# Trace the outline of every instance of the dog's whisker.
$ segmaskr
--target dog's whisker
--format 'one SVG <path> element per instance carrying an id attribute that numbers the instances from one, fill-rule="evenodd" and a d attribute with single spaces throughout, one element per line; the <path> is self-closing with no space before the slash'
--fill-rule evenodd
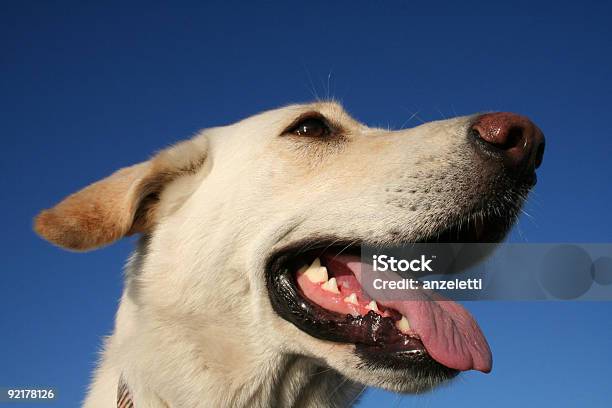
<path id="1" fill-rule="evenodd" d="M 334 370 L 333 368 L 329 367 L 329 368 L 319 371 L 317 371 L 311 374 L 310 377 L 314 377 L 331 371 Z"/>
<path id="2" fill-rule="evenodd" d="M 451 108 L 454 116 L 457 117 L 455 116 L 459 116 L 455 109 L 454 104 L 451 104 Z"/>
<path id="3" fill-rule="evenodd" d="M 442 119 L 447 119 L 447 118 L 439 108 L 439 107 L 436 106 L 435 108 L 439 113 L 441 115 Z"/>
<path id="4" fill-rule="evenodd" d="M 398 407 L 401 400 L 400 398 L 401 396 L 400 394 L 396 394 L 396 395 L 392 404 L 393 407 Z"/>
<path id="5" fill-rule="evenodd" d="M 329 100 L 333 99 L 331 94 L 331 90 L 330 83 L 333 72 L 333 67 L 331 67 L 327 77 L 327 100 Z"/>
<path id="6" fill-rule="evenodd" d="M 357 401 L 370 383 L 403 392 L 423 392 L 454 376 L 453 368 L 489 371 L 492 365 L 487 343 L 473 318 L 461 308 L 443 308 L 432 302 L 370 300 L 358 277 L 358 268 L 368 268 L 352 257 L 360 244 L 382 251 L 404 244 L 417 248 L 422 243 L 502 240 L 519 218 L 534 221 L 530 208 L 521 206 L 538 200 L 528 194 L 543 147 L 543 137 L 527 119 L 506 112 L 450 119 L 436 106 L 443 123 L 436 122 L 406 131 L 391 131 L 394 121 L 379 121 L 381 128 L 368 127 L 351 118 L 340 105 L 321 101 L 336 97 L 332 66 L 326 77 L 312 74 L 302 60 L 310 92 L 318 103 L 299 105 L 268 111 L 231 125 L 209 129 L 142 162 L 119 171 L 73 195 L 37 217 L 35 231 L 52 242 L 69 249 L 84 250 L 101 247 L 133 233 L 144 234 L 126 269 L 124 290 L 110 344 L 119 344 L 126 335 L 135 341 L 129 348 L 107 347 L 98 372 L 118 374 L 96 378 L 89 398 L 96 404 L 100 395 L 110 400 L 118 390 L 124 392 L 123 375 L 146 402 L 144 391 L 166 383 L 168 397 L 181 396 L 167 405 L 180 406 L 182 401 L 194 401 L 209 406 L 223 406 L 246 400 L 251 405 L 270 406 L 314 392 L 314 402 L 328 397 L 330 405 Z M 429 116 L 416 109 L 400 127 Z M 435 329 L 437 318 L 454 323 L 454 330 Z M 508 148 L 517 129 L 525 142 Z M 516 234 L 526 242 L 522 224 L 516 224 Z M 397 394 L 393 406 L 402 405 L 403 397 Z M 320 260 L 305 259 L 316 253 Z"/>
<path id="7" fill-rule="evenodd" d="M 353 397 L 347 406 L 350 407 L 352 407 L 355 402 L 359 399 L 366 389 L 367 387 L 367 385 L 363 385 L 361 389 L 356 395 L 357 396 Z"/>
<path id="8" fill-rule="evenodd" d="M 400 130 L 404 128 L 410 121 L 418 115 L 419 111 L 420 110 L 418 110 L 411 114 L 411 115 L 408 119 L 401 124 L 400 129 Z"/>
<path id="9" fill-rule="evenodd" d="M 345 251 L 353 246 L 359 242 L 359 240 L 354 240 L 348 244 L 341 249 L 334 257 L 333 259 L 335 259 L 339 256 Z"/>
<path id="10" fill-rule="evenodd" d="M 310 72 L 304 62 L 302 60 L 302 65 L 306 73 L 308 81 L 310 85 L 310 91 L 312 96 L 314 100 L 319 101 L 321 100 L 317 93 L 316 88 L 312 80 L 312 78 Z"/>
<path id="11" fill-rule="evenodd" d="M 412 112 L 408 109 L 404 108 L 404 110 L 409 111 L 407 112 L 412 114 L 410 120 L 414 118 L 420 121 L 421 124 L 423 124 L 427 122 L 418 115 L 420 111 L 418 110 L 415 112 L 414 113 Z"/>
<path id="12" fill-rule="evenodd" d="M 330 398 L 334 396 L 336 392 L 342 388 L 342 386 L 348 382 L 348 377 L 344 377 L 339 383 L 332 391 L 329 396 Z"/>

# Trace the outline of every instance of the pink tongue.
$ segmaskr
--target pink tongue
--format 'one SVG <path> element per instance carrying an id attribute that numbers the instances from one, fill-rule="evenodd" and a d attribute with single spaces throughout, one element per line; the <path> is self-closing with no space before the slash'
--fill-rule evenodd
<path id="1" fill-rule="evenodd" d="M 396 310 L 407 317 L 412 329 L 418 334 L 431 357 L 443 365 L 458 370 L 464 371 L 472 369 L 490 373 L 492 366 L 492 355 L 487 342 L 477 323 L 467 310 L 457 303 L 449 300 L 444 300 L 440 295 L 418 290 L 410 290 L 406 297 L 412 299 L 403 301 L 391 300 L 376 300 L 379 304 Z M 362 267 L 371 269 L 371 265 L 361 263 L 359 257 L 341 255 L 334 258 L 336 262 L 343 263 L 350 269 L 360 282 Z"/>

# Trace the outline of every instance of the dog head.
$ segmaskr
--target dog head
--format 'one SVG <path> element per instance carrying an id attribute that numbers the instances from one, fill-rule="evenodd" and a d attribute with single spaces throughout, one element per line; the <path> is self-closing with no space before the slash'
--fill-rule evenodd
<path id="1" fill-rule="evenodd" d="M 544 141 L 541 132 L 527 118 L 505 113 L 478 115 L 429 123 L 407 130 L 392 131 L 368 127 L 354 120 L 337 103 L 323 102 L 290 106 L 256 115 L 233 125 L 209 129 L 189 140 L 159 153 L 150 160 L 122 170 L 74 194 L 36 218 L 35 230 L 56 245 L 82 251 L 102 246 L 132 233 L 145 234 L 137 272 L 128 279 L 129 293 L 143 314 L 141 323 L 154 320 L 156 327 L 180 328 L 199 348 L 204 360 L 213 361 L 223 351 L 225 367 L 278 354 L 297 354 L 316 359 L 358 382 L 401 392 L 419 392 L 468 369 L 491 370 L 491 354 L 477 325 L 465 310 L 454 304 L 423 312 L 418 306 L 371 303 L 351 275 L 354 250 L 363 244 L 383 246 L 414 242 L 496 242 L 502 239 L 515 219 L 531 186 L 535 183 L 535 170 L 542 160 Z M 427 316 L 446 328 L 432 329 Z M 401 326 L 405 317 L 412 328 Z"/>

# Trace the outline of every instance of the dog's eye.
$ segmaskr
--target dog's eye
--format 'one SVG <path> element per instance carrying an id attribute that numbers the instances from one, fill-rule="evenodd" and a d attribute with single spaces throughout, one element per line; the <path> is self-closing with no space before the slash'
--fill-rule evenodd
<path id="1" fill-rule="evenodd" d="M 300 121 L 285 132 L 298 136 L 310 137 L 317 138 L 329 136 L 331 133 L 330 127 L 329 127 L 324 119 L 315 117 L 307 118 Z"/>

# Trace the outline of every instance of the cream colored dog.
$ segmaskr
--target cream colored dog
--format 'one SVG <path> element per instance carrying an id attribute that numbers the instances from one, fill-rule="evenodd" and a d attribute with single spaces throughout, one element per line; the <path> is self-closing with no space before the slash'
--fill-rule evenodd
<path id="1" fill-rule="evenodd" d="M 317 316 L 303 319 L 285 304 L 303 304 L 304 298 L 281 290 L 288 281 L 276 282 L 282 262 L 290 253 L 305 254 L 312 248 L 324 249 L 369 243 L 377 245 L 428 240 L 461 230 L 476 234 L 463 239 L 501 240 L 534 180 L 527 180 L 541 159 L 539 144 L 526 153 L 520 172 L 507 164 L 509 153 L 488 151 L 478 144 L 495 145 L 477 116 L 433 122 L 408 130 L 394 131 L 370 128 L 354 120 L 335 102 L 320 102 L 272 110 L 228 126 L 212 128 L 157 154 L 150 160 L 120 170 L 74 194 L 37 217 L 34 228 L 43 237 L 60 246 L 75 250 L 88 250 L 104 246 L 127 235 L 139 233 L 143 236 L 127 267 L 125 285 L 112 335 L 108 338 L 84 407 L 115 407 L 120 377 L 125 381 L 135 408 L 153 407 L 290 406 L 298 407 L 345 406 L 356 401 L 366 384 L 404 393 L 424 391 L 466 369 L 490 370 L 490 353 L 476 325 L 458 328 L 481 348 L 452 351 L 465 357 L 461 362 L 437 357 L 431 342 L 421 335 L 425 347 L 412 352 L 450 363 L 441 365 L 403 357 L 386 358 L 385 344 L 372 354 L 359 349 L 360 340 L 334 338 L 335 325 L 321 330 Z"/>

